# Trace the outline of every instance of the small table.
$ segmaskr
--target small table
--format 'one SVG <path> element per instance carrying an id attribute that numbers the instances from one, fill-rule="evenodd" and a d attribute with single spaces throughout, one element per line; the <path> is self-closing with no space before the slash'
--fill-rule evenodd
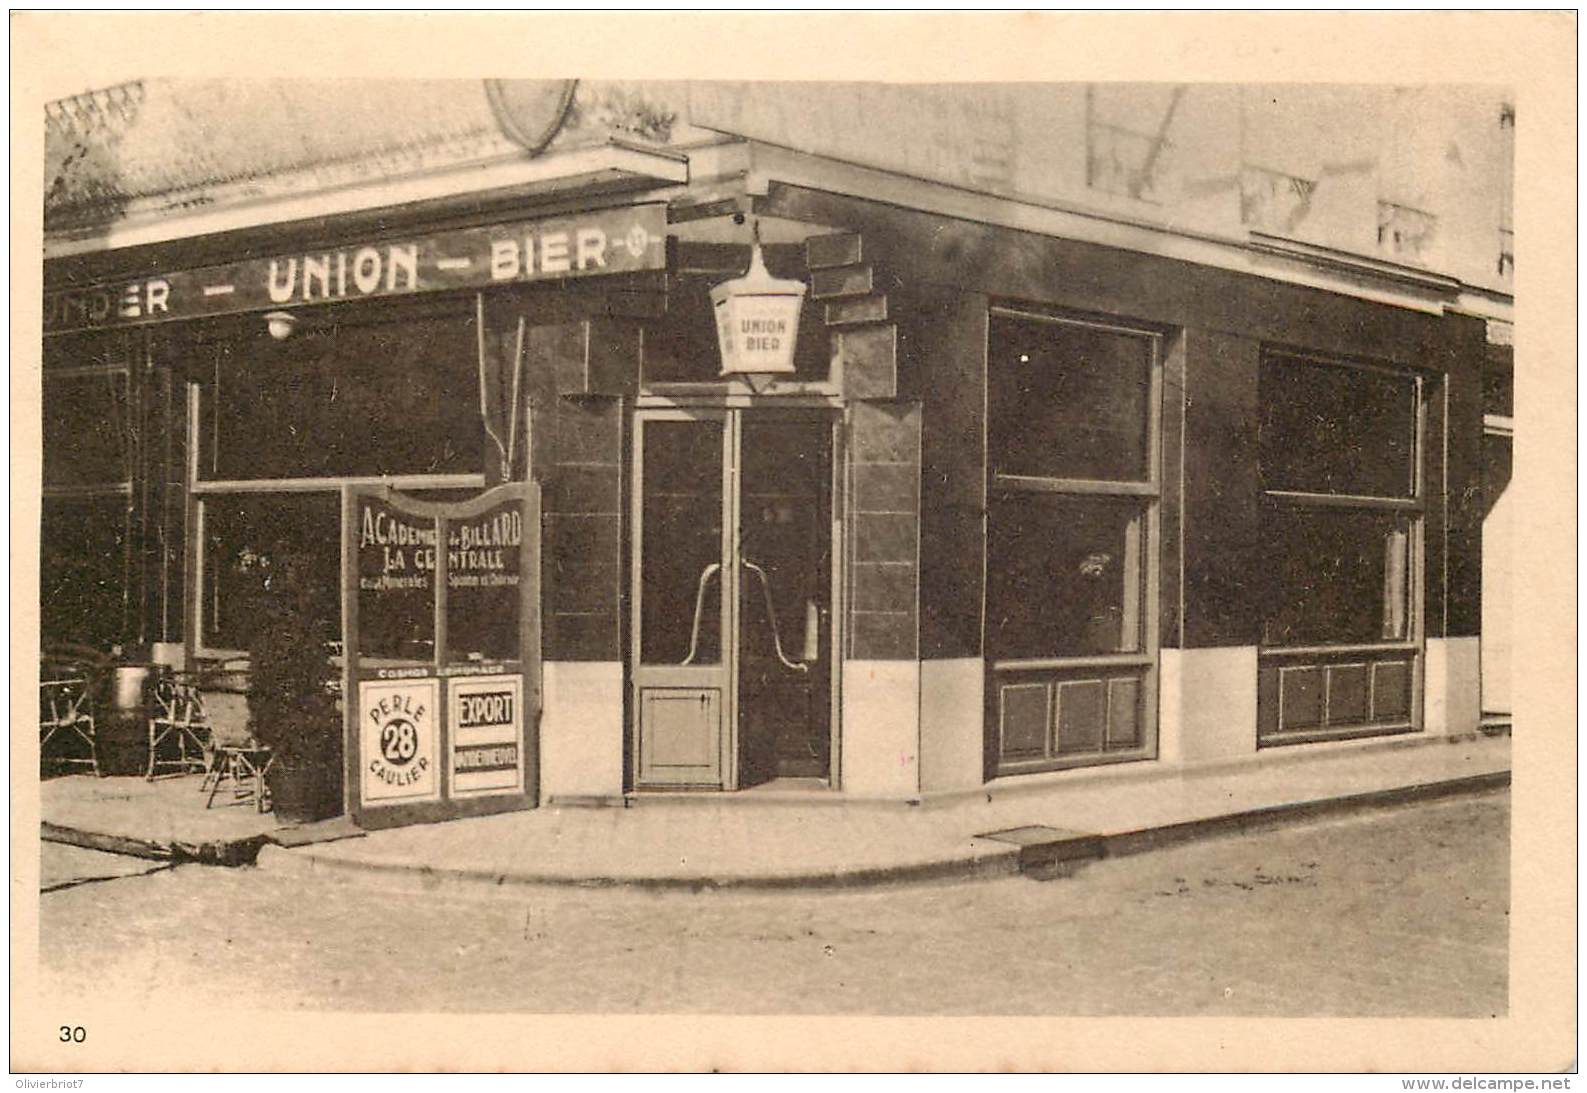
<path id="1" fill-rule="evenodd" d="M 265 777 L 275 760 L 270 748 L 260 745 L 237 745 L 215 744 L 206 809 L 211 807 L 223 781 L 230 777 L 233 783 L 234 799 L 240 800 L 252 799 L 261 814 L 269 809 L 269 796 Z"/>

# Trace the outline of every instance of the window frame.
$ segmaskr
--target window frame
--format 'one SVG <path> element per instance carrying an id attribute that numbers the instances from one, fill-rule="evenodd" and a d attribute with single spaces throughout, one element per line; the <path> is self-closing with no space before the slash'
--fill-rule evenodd
<path id="1" fill-rule="evenodd" d="M 1260 443 L 1257 447 L 1258 470 L 1262 496 L 1320 505 L 1338 504 L 1348 506 L 1407 509 L 1424 507 L 1425 487 L 1425 432 L 1430 375 L 1424 371 L 1342 356 L 1330 355 L 1274 344 L 1264 344 L 1261 348 L 1259 368 L 1265 371 L 1273 360 L 1280 358 L 1313 366 L 1413 380 L 1413 435 L 1409 458 L 1411 466 L 1410 490 L 1403 495 L 1329 493 L 1321 491 L 1274 489 L 1267 488 Z M 1261 396 L 1261 375 L 1259 371 L 1258 383 L 1259 415 Z"/>
<path id="2" fill-rule="evenodd" d="M 1425 370 L 1306 351 L 1280 345 L 1263 345 L 1259 365 L 1264 373 L 1279 359 L 1298 360 L 1312 365 L 1383 374 L 1411 382 L 1414 407 L 1411 443 L 1411 489 L 1408 496 L 1396 497 L 1261 488 L 1258 521 L 1260 551 L 1268 551 L 1267 510 L 1320 512 L 1335 511 L 1401 515 L 1407 535 L 1405 575 L 1405 638 L 1376 641 L 1311 642 L 1303 644 L 1281 645 L 1267 643 L 1268 608 L 1264 597 L 1258 646 L 1259 672 L 1268 665 L 1282 672 L 1320 665 L 1326 668 L 1340 657 L 1386 655 L 1388 659 L 1406 658 L 1411 666 L 1409 709 L 1403 721 L 1365 723 L 1300 731 L 1261 731 L 1262 717 L 1258 718 L 1257 747 L 1262 748 L 1419 731 L 1422 726 L 1423 653 L 1425 642 L 1426 525 L 1428 513 L 1426 463 L 1429 403 L 1435 392 L 1435 377 Z M 1259 465 L 1259 479 L 1265 482 L 1264 470 Z M 1259 378 L 1259 400 L 1263 397 Z"/>
<path id="3" fill-rule="evenodd" d="M 119 379 L 124 388 L 120 393 L 129 422 L 137 416 L 138 409 L 130 347 L 128 357 L 121 363 L 69 365 L 43 370 L 41 376 L 41 415 L 43 403 L 43 389 L 57 382 L 83 381 L 98 378 Z M 125 442 L 121 457 L 123 477 L 94 481 L 70 486 L 50 485 L 44 479 L 41 461 L 41 491 L 44 498 L 90 498 L 117 495 L 131 498 L 134 486 L 134 468 L 139 458 L 137 447 L 137 430 L 134 426 Z M 41 452 L 42 461 L 47 461 L 48 455 Z"/>
<path id="4" fill-rule="evenodd" d="M 1155 650 L 1149 651 L 1145 605 L 1149 592 L 1149 546 L 1145 538 L 1149 533 L 1148 516 L 1136 494 L 1120 495 L 1119 507 L 1132 509 L 1125 534 L 1126 539 L 1133 540 L 1133 551 L 1126 547 L 1124 584 L 1132 588 L 1133 602 L 1127 601 L 1119 604 L 1124 624 L 1134 621 L 1133 649 L 1107 653 L 1060 654 L 988 658 L 988 664 L 997 670 L 1014 671 L 1138 664 L 1145 665 L 1155 661 Z M 996 500 L 1007 501 L 1038 492 L 1052 496 L 1054 491 L 1019 489 L 997 493 Z M 1063 493 L 1058 496 L 1084 501 L 1106 496 L 1093 493 Z M 987 523 L 988 533 L 987 558 L 991 558 L 991 511 L 993 498 L 989 498 Z M 990 605 L 992 581 L 989 574 L 983 597 Z M 987 648 L 983 629 L 983 648 Z M 983 610 L 983 628 L 987 613 Z"/>
<path id="5" fill-rule="evenodd" d="M 988 308 L 988 317 L 1026 321 L 1066 328 L 1074 327 L 1145 339 L 1151 350 L 1147 398 L 1146 475 L 1136 479 L 1106 479 L 1043 475 L 1023 475 L 1000 473 L 993 468 L 991 461 L 992 403 L 990 370 L 991 350 L 989 321 L 986 350 L 989 372 L 982 407 L 986 423 L 983 441 L 989 489 L 998 491 L 1112 495 L 1116 496 L 1160 497 L 1162 484 L 1161 453 L 1161 398 L 1162 394 L 1163 334 L 1157 330 L 1098 319 L 1059 315 L 1010 305 L 994 304 Z"/>
<path id="6" fill-rule="evenodd" d="M 41 479 L 44 497 L 101 496 L 116 493 L 131 494 L 134 480 L 133 466 L 139 459 L 137 428 L 131 421 L 137 412 L 133 373 L 130 365 L 87 365 L 61 368 L 43 375 L 41 387 L 41 410 L 52 387 L 98 379 L 119 380 L 121 390 L 113 390 L 111 396 L 112 412 L 126 415 L 127 433 L 120 438 L 119 462 L 122 475 L 118 477 L 93 479 L 74 485 L 49 484 L 46 475 L 50 460 L 48 454 L 41 450 Z"/>
<path id="7" fill-rule="evenodd" d="M 1412 542 L 1407 571 L 1408 589 L 1418 588 L 1426 511 L 1426 432 L 1430 386 L 1428 376 L 1419 371 L 1295 350 L 1280 346 L 1263 346 L 1262 366 L 1265 370 L 1274 359 L 1298 360 L 1312 365 L 1388 375 L 1397 379 L 1411 379 L 1414 410 L 1410 453 L 1411 469 L 1411 491 L 1404 497 L 1262 488 L 1261 495 L 1262 504 L 1301 509 L 1339 508 L 1354 511 L 1398 512 L 1408 515 Z M 1297 648 L 1339 651 L 1355 647 L 1380 647 L 1379 643 L 1319 643 L 1309 646 L 1269 646 L 1264 642 L 1259 645 L 1265 653 Z M 1420 616 L 1420 597 L 1412 596 L 1417 602 L 1414 615 Z M 1410 647 L 1413 643 L 1408 640 L 1400 644 Z"/>
<path id="8" fill-rule="evenodd" d="M 1405 532 L 1407 537 L 1405 578 L 1405 637 L 1375 641 L 1312 642 L 1291 644 L 1271 644 L 1264 640 L 1257 644 L 1262 656 L 1293 656 L 1326 655 L 1349 652 L 1396 651 L 1415 651 L 1421 648 L 1420 631 L 1422 604 L 1419 594 L 1423 549 L 1423 519 L 1418 510 L 1405 518 Z M 1311 503 L 1286 497 L 1273 502 L 1264 496 L 1263 504 L 1284 511 L 1320 512 L 1326 510 L 1373 513 L 1409 511 L 1368 506 L 1354 507 L 1328 502 Z M 1267 619 L 1264 611 L 1264 639 Z M 1262 549 L 1267 550 L 1265 534 Z"/>
<path id="9" fill-rule="evenodd" d="M 1045 311 L 1025 306 L 993 302 L 989 307 L 983 355 L 988 375 L 983 391 L 982 449 L 987 494 L 982 516 L 984 540 L 983 567 L 992 555 L 992 502 L 1039 494 L 1060 496 L 1078 501 L 1101 500 L 1130 506 L 1134 511 L 1129 534 L 1139 543 L 1137 572 L 1128 579 L 1134 590 L 1134 604 L 1122 604 L 1126 617 L 1134 615 L 1138 629 L 1134 651 L 1073 656 L 991 657 L 988 648 L 991 582 L 983 573 L 981 605 L 981 646 L 986 675 L 987 731 L 987 778 L 1152 759 L 1157 756 L 1156 671 L 1159 654 L 1161 511 L 1163 500 L 1163 399 L 1166 331 L 1104 318 Z M 1064 328 L 1078 327 L 1143 339 L 1149 352 L 1146 428 L 1145 475 L 1135 480 L 999 474 L 992 465 L 991 320 L 995 318 L 1029 321 Z M 1110 671 L 1139 680 L 1140 743 L 1134 747 L 1061 754 L 1053 742 L 1049 754 L 1036 758 L 1008 760 L 1003 757 L 998 707 L 999 679 L 1043 672 L 1055 687 L 1063 683 L 1063 674 L 1078 671 Z"/>
<path id="10" fill-rule="evenodd" d="M 388 485 L 403 492 L 446 489 L 485 489 L 484 472 L 440 475 L 357 476 L 273 479 L 202 479 L 202 430 L 214 423 L 204 421 L 204 400 L 200 382 L 187 383 L 188 432 L 186 478 L 186 629 L 191 657 L 221 660 L 246 658 L 247 650 L 206 645 L 205 605 L 211 592 L 207 582 L 205 507 L 209 498 L 261 494 L 329 494 L 338 497 L 344 485 Z"/>
<path id="11" fill-rule="evenodd" d="M 126 488 L 75 487 L 46 490 L 41 498 L 38 529 L 42 536 L 51 508 L 58 510 L 75 506 L 89 506 L 108 501 L 119 502 L 118 511 L 122 544 L 115 604 L 117 623 L 115 629 L 125 640 L 128 629 L 135 621 L 132 596 L 133 580 L 133 492 L 129 484 Z M 43 610 L 44 553 L 42 542 L 38 555 L 40 585 L 38 607 Z M 40 634 L 45 630 L 44 619 L 40 617 Z"/>

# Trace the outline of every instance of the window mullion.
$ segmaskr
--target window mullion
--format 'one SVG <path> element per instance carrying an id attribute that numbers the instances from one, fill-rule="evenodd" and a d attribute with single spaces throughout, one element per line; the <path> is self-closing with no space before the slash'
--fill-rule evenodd
<path id="1" fill-rule="evenodd" d="M 194 494 L 289 493 L 339 492 L 343 485 L 385 485 L 404 491 L 419 490 L 484 488 L 484 475 L 475 473 L 450 475 L 408 475 L 311 478 L 203 481 L 192 484 L 191 489 Z"/>
<path id="2" fill-rule="evenodd" d="M 993 474 L 991 486 L 1000 492 L 1017 493 L 1052 493 L 1117 497 L 1122 498 L 1156 498 L 1161 488 L 1154 482 L 1136 482 L 1107 480 L 1075 479 L 999 474 Z"/>
<path id="3" fill-rule="evenodd" d="M 1339 508 L 1357 510 L 1421 512 L 1424 506 L 1421 500 L 1414 498 L 1396 498 L 1274 490 L 1265 490 L 1264 497 L 1272 502 L 1297 506 Z"/>

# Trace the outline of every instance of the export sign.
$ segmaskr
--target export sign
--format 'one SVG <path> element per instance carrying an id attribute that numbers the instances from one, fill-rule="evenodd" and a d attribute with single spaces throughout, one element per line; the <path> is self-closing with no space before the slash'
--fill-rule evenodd
<path id="1" fill-rule="evenodd" d="M 361 799 L 366 804 L 400 803 L 439 799 L 437 708 L 439 704 L 439 679 L 432 678 L 364 681 L 358 685 L 358 703 L 361 747 L 359 755 Z"/>
<path id="2" fill-rule="evenodd" d="M 44 302 L 45 334 L 197 318 L 349 300 L 665 269 L 665 207 L 652 204 L 554 218 L 448 231 L 418 238 L 371 241 L 328 250 L 274 256 L 177 272 L 152 278 L 45 293 Z"/>
<path id="3" fill-rule="evenodd" d="M 523 789 L 522 726 L 522 677 L 516 674 L 451 680 L 449 684 L 450 766 L 451 796 L 461 796 L 519 792 Z"/>

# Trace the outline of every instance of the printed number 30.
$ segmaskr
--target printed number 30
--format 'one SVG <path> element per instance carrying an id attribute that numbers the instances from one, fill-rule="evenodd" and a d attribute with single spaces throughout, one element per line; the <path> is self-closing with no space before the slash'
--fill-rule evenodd
<path id="1" fill-rule="evenodd" d="M 82 1026 L 59 1026 L 60 1042 L 83 1043 L 86 1038 L 86 1029 Z"/>

